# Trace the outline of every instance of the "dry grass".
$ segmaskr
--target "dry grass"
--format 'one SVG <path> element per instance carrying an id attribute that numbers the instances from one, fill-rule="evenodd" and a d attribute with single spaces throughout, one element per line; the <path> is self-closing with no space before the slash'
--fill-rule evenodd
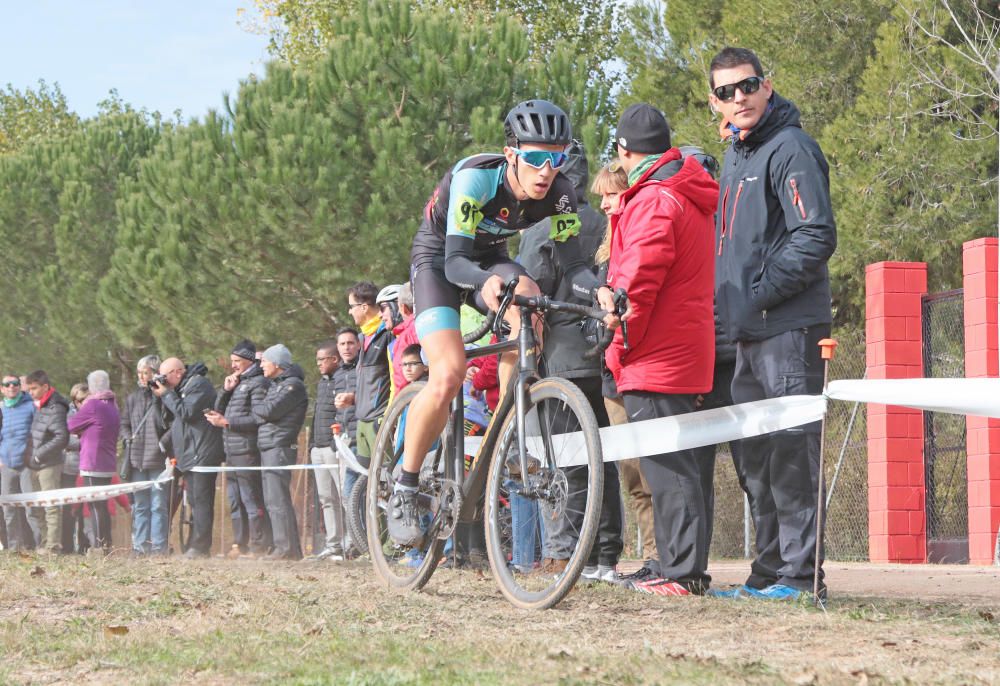
<path id="1" fill-rule="evenodd" d="M 998 605 L 987 599 L 968 604 L 837 596 L 826 614 L 808 607 L 699 598 L 650 598 L 608 587 L 578 589 L 557 609 L 542 613 L 517 612 L 502 600 L 489 576 L 439 570 L 423 594 L 391 595 L 372 581 L 368 564 L 281 563 L 79 558 L 33 558 L 0 553 L 0 646 L 0 683 L 256 684 L 261 683 L 324 684 L 611 683 L 990 683 L 1000 681 Z"/>

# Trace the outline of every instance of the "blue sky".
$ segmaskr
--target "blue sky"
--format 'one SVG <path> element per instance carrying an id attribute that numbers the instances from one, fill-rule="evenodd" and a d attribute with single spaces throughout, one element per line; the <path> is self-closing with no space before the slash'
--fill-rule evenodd
<path id="1" fill-rule="evenodd" d="M 16 88 L 35 87 L 39 79 L 59 84 L 71 108 L 83 116 L 95 115 L 98 104 L 114 87 L 125 102 L 172 117 L 175 109 L 181 109 L 184 120 L 205 115 L 209 108 L 221 109 L 224 90 L 235 95 L 240 79 L 252 73 L 262 74 L 267 58 L 267 36 L 249 33 L 238 25 L 237 7 L 252 5 L 252 0 L 173 0 L 169 2 L 106 0 L 19 0 L 5 3 L 0 13 L 0 25 L 3 29 L 0 41 L 0 87 L 10 83 Z"/>

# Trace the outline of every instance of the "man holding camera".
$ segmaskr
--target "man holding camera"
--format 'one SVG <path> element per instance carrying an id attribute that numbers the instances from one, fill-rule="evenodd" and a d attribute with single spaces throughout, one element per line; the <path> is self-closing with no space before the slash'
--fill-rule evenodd
<path id="1" fill-rule="evenodd" d="M 213 409 L 217 392 L 206 376 L 207 368 L 200 362 L 187 367 L 179 358 L 169 358 L 160 365 L 160 374 L 152 379 L 153 391 L 162 401 L 165 421 L 170 425 L 169 435 L 170 452 L 176 458 L 178 470 L 183 474 L 194 517 L 189 548 L 185 554 L 187 558 L 207 557 L 211 551 L 216 474 L 197 473 L 190 470 L 197 466 L 218 466 L 223 456 L 221 432 L 209 423 L 205 415 Z"/>

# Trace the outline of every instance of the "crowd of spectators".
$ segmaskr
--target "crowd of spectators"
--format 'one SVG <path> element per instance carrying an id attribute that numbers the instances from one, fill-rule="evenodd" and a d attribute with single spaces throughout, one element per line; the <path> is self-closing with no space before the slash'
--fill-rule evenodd
<path id="1" fill-rule="evenodd" d="M 802 131 L 795 105 L 777 95 L 752 51 L 728 47 L 717 55 L 710 68 L 711 107 L 723 117 L 719 132 L 730 141 L 718 183 L 719 164 L 699 151 L 674 147 L 664 113 L 645 103 L 624 110 L 615 132 L 616 160 L 603 167 L 588 190 L 601 197 L 600 213 L 587 203 L 588 163 L 583 147 L 574 140 L 561 171 L 576 188 L 581 252 L 601 285 L 593 293 L 603 306 L 615 288 L 627 291 L 630 347 L 619 330 L 603 360 L 585 357 L 589 345 L 578 318 L 558 313 L 546 315 L 544 373 L 568 378 L 584 392 L 601 426 L 682 414 L 700 408 L 820 390 L 821 372 L 816 342 L 829 334 L 831 315 L 826 263 L 837 244 L 825 160 L 816 143 Z M 211 550 L 217 474 L 195 469 L 216 466 L 245 467 L 226 481 L 234 542 L 230 555 L 292 560 L 303 556 L 287 470 L 274 469 L 294 464 L 309 404 L 304 372 L 281 342 L 259 353 L 253 341 L 240 340 L 230 352 L 231 372 L 216 389 L 203 364 L 146 356 L 137 363 L 137 387 L 119 408 L 106 371 L 94 371 L 65 398 L 53 388 L 45 371 L 3 376 L 0 485 L 3 495 L 79 485 L 100 486 L 122 480 L 153 481 L 173 457 L 194 513 L 187 557 L 207 556 Z M 339 433 L 364 467 L 370 459 L 381 419 L 396 392 L 429 371 L 415 331 L 413 295 L 409 283 L 383 287 L 362 280 L 346 292 L 346 304 L 356 328 L 344 328 L 315 347 L 318 378 L 308 435 L 323 532 L 314 561 L 338 561 L 358 554 L 365 546 L 350 539 L 344 509 L 359 476 L 340 461 L 334 436 Z M 662 595 L 700 594 L 709 590 L 708 551 L 712 533 L 714 448 L 708 447 L 606 464 L 600 529 L 583 577 Z M 823 557 L 816 557 L 818 425 L 733 444 L 734 461 L 755 520 L 758 556 L 746 584 L 733 592 L 784 598 L 806 591 Z M 33 548 L 66 553 L 111 547 L 108 503 L 99 500 L 86 507 L 4 508 L 4 545 L 12 550 Z M 544 294 L 560 300 L 579 299 L 562 267 L 554 241 L 562 239 L 546 219 L 523 233 L 518 261 Z M 557 572 L 566 564 L 567 533 L 553 520 L 537 542 L 519 526 L 534 504 L 513 493 L 514 567 Z M 162 487 L 137 491 L 132 500 L 132 550 L 135 555 L 166 555 L 172 503 Z M 466 377 L 468 431 L 485 426 L 499 395 L 496 358 L 470 361 Z M 622 483 L 636 514 L 648 559 L 639 571 L 624 577 L 616 569 L 623 547 Z M 459 526 L 456 563 L 474 564 L 482 555 L 482 531 Z"/>

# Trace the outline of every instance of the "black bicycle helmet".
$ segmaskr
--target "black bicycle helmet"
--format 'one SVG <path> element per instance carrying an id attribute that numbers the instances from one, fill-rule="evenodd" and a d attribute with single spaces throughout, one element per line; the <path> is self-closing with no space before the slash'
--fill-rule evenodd
<path id="1" fill-rule="evenodd" d="M 508 145 L 516 146 L 524 143 L 568 145 L 572 139 L 572 132 L 568 116 L 563 110 L 551 102 L 543 100 L 529 100 L 517 104 L 508 114 L 504 123 L 505 137 Z"/>
<path id="2" fill-rule="evenodd" d="M 690 157 L 694 157 L 701 165 L 713 178 L 718 179 L 720 169 L 717 159 L 697 146 L 689 145 L 678 148 L 683 158 Z"/>

